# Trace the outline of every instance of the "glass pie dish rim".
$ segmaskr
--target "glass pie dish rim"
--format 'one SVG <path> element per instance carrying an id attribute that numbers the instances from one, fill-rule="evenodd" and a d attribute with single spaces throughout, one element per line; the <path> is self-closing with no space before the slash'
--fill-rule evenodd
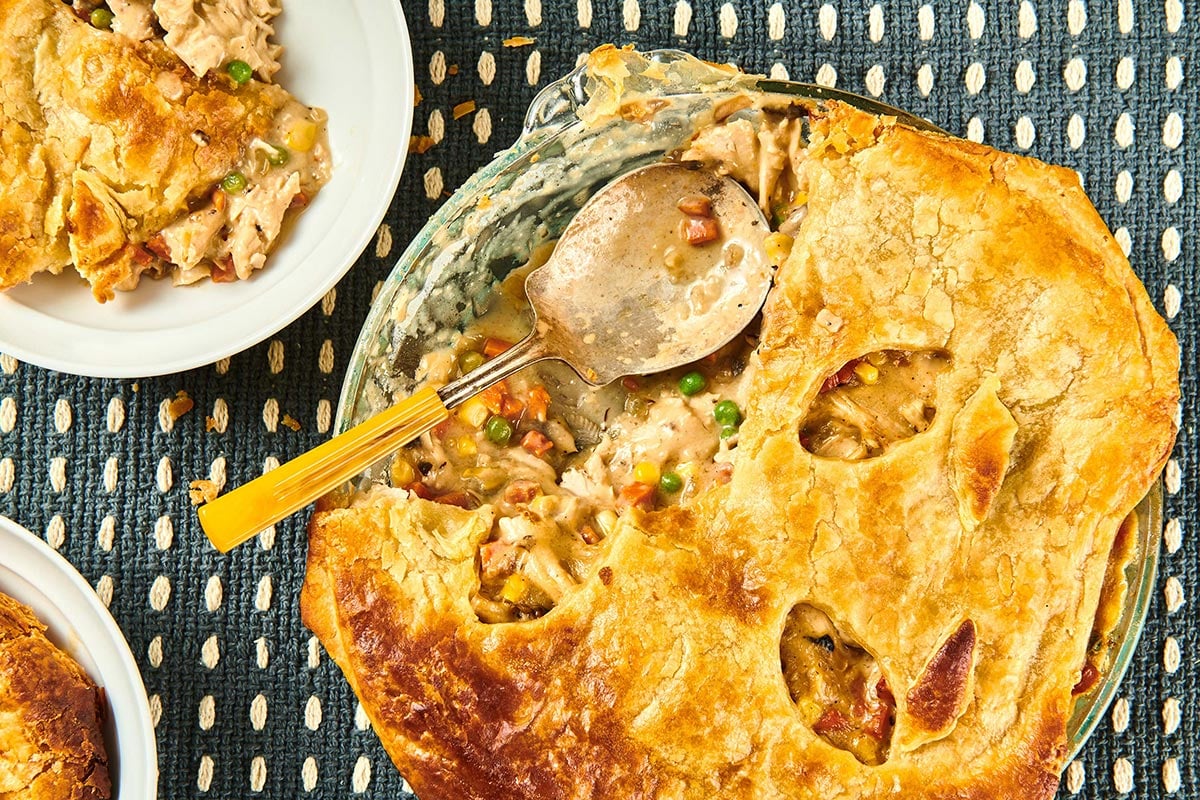
<path id="1" fill-rule="evenodd" d="M 335 418 L 334 432 L 341 432 L 363 419 L 362 407 L 373 363 L 372 350 L 380 344 L 380 333 L 390 322 L 398 289 L 420 264 L 427 267 L 435 237 L 455 220 L 467 215 L 500 177 L 516 168 L 533 152 L 587 127 L 577 112 L 587 101 L 585 64 L 542 89 L 529 106 L 519 140 L 469 177 L 435 212 L 396 261 L 371 306 L 350 359 Z M 1105 651 L 1101 682 L 1075 700 L 1073 711 L 1067 721 L 1068 753 L 1064 766 L 1080 753 L 1108 710 L 1131 663 L 1146 622 L 1156 582 L 1162 526 L 1162 481 L 1159 477 L 1134 511 L 1138 521 L 1135 550 L 1125 566 L 1126 595 L 1118 621 L 1110 635 L 1113 644 Z M 760 79 L 754 82 L 753 90 L 816 101 L 838 99 L 873 113 L 893 115 L 906 125 L 940 133 L 946 132 L 928 121 L 875 100 L 836 89 L 790 81 Z M 692 57 L 678 50 L 656 50 L 643 53 L 647 58 L 669 64 Z"/>

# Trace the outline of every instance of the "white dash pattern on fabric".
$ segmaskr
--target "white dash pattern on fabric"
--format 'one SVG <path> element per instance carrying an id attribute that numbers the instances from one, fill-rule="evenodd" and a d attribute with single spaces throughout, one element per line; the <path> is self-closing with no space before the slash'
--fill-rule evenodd
<path id="1" fill-rule="evenodd" d="M 219 664 L 220 658 L 220 647 L 218 638 L 215 634 L 208 637 L 201 647 L 201 662 L 207 669 L 212 670 Z"/>
<path id="2" fill-rule="evenodd" d="M 319 698 L 312 694 L 306 702 L 304 713 L 305 725 L 309 730 L 316 731 L 320 726 L 322 722 L 322 707 Z"/>
<path id="3" fill-rule="evenodd" d="M 51 519 L 47 527 L 45 537 L 48 544 L 55 550 L 59 550 L 65 542 L 66 534 L 65 522 L 61 516 L 56 514 Z"/>
<path id="4" fill-rule="evenodd" d="M 223 588 L 221 580 L 218 575 L 212 575 L 207 582 L 204 595 L 206 610 L 211 613 L 218 610 L 223 602 Z"/>
<path id="5" fill-rule="evenodd" d="M 1073 760 L 1068 766 L 1066 772 L 1066 786 L 1069 792 L 1073 795 L 1078 794 L 1081 790 L 1085 781 L 1085 772 L 1083 764 L 1078 760 Z"/>
<path id="6" fill-rule="evenodd" d="M 262 731 L 266 724 L 268 715 L 268 703 L 266 697 L 260 693 L 255 696 L 251 703 L 250 712 L 249 716 L 252 728 L 256 731 Z"/>
<path id="7" fill-rule="evenodd" d="M 1038 31 L 1038 23 L 1035 9 L 1032 3 L 1027 0 L 1022 0 L 1019 7 L 1018 14 L 1018 36 L 1023 39 L 1031 38 Z"/>
<path id="8" fill-rule="evenodd" d="M 818 29 L 822 38 L 827 41 L 831 41 L 836 36 L 838 16 L 836 9 L 832 5 L 825 3 L 820 8 L 818 12 Z"/>
<path id="9" fill-rule="evenodd" d="M 726 39 L 731 39 L 735 37 L 738 27 L 738 19 L 732 3 L 724 3 L 720 8 L 718 18 L 719 31 L 721 36 Z"/>
<path id="10" fill-rule="evenodd" d="M 157 487 L 161 493 L 166 493 L 170 491 L 173 486 L 173 471 L 171 459 L 167 456 L 163 456 L 159 461 L 156 470 L 156 483 Z"/>
<path id="11" fill-rule="evenodd" d="M 917 18 L 918 20 L 918 36 L 921 41 L 929 41 L 933 39 L 935 28 L 935 16 L 932 6 L 928 4 L 924 4 L 918 10 Z"/>
<path id="12" fill-rule="evenodd" d="M 354 793 L 359 794 L 365 793 L 369 787 L 371 779 L 371 764 L 369 759 L 364 756 L 360 756 L 355 764 L 352 775 L 352 789 Z"/>
<path id="13" fill-rule="evenodd" d="M 197 779 L 197 789 L 201 792 L 208 792 L 211 786 L 215 771 L 215 765 L 213 760 L 209 755 L 205 754 L 201 758 L 198 770 Z"/>
<path id="14" fill-rule="evenodd" d="M 968 7 L 967 16 L 967 21 L 968 35 L 972 40 L 976 40 L 982 37 L 986 21 L 986 16 L 983 7 L 976 2 L 971 2 Z"/>
<path id="15" fill-rule="evenodd" d="M 110 552 L 113 548 L 115 533 L 115 518 L 111 515 L 106 515 L 102 521 L 98 532 L 97 541 L 99 548 L 104 552 Z"/>
<path id="16" fill-rule="evenodd" d="M 200 701 L 198 709 L 198 723 L 201 730 L 210 730 L 215 723 L 216 717 L 214 696 L 206 695 Z"/>
<path id="17" fill-rule="evenodd" d="M 267 780 L 267 769 L 266 762 L 263 756 L 259 755 L 253 758 L 251 762 L 250 779 L 250 787 L 252 792 L 257 793 L 261 792 L 264 788 Z"/>
<path id="18" fill-rule="evenodd" d="M 1134 771 L 1132 763 L 1128 758 L 1120 757 L 1115 760 L 1113 764 L 1112 774 L 1114 787 L 1119 794 L 1128 794 L 1134 789 Z"/>
<path id="19" fill-rule="evenodd" d="M 317 763 L 314 757 L 308 756 L 303 763 L 301 772 L 303 788 L 305 792 L 312 792 L 316 787 L 319 775 L 318 770 Z"/>
<path id="20" fill-rule="evenodd" d="M 1182 720 L 1181 707 L 1178 699 L 1174 697 L 1168 697 L 1163 704 L 1161 715 L 1164 735 L 1170 736 L 1177 732 Z"/>

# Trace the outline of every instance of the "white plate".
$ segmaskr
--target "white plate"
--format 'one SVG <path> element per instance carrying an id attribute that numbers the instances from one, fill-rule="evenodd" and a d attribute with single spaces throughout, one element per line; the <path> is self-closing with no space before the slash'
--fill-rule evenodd
<path id="1" fill-rule="evenodd" d="M 120 293 L 114 302 L 96 304 L 86 284 L 74 274 L 37 276 L 32 283 L 0 294 L 0 351 L 45 368 L 97 377 L 142 377 L 171 373 L 207 364 L 256 344 L 287 325 L 316 303 L 347 271 L 372 238 L 395 193 L 407 150 L 413 111 L 414 82 L 410 43 L 400 3 L 394 0 L 285 0 L 275 38 L 285 46 L 278 82 L 307 104 L 324 107 L 329 113 L 329 135 L 334 165 L 332 179 L 297 219 L 263 269 L 248 281 L 216 285 L 208 281 L 188 287 L 172 287 L 168 281 L 145 280 L 135 292 Z"/>
<path id="2" fill-rule="evenodd" d="M 130 649 L 111 615 L 82 576 L 61 556 L 39 538 L 6 517 L 0 516 L 0 591 L 29 606 L 48 629 L 48 638 L 73 657 L 104 691 L 110 708 L 104 731 L 115 800 L 154 800 L 157 795 L 157 756 L 155 735 L 144 685 Z"/>

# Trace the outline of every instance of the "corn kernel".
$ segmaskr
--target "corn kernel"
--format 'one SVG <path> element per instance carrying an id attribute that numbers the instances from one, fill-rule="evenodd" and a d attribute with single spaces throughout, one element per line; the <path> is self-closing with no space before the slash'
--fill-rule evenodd
<path id="1" fill-rule="evenodd" d="M 406 486 L 414 481 L 416 477 L 414 467 L 402 456 L 396 456 L 393 461 L 391 467 L 391 483 L 393 486 L 400 487 Z"/>
<path id="2" fill-rule="evenodd" d="M 605 536 L 609 536 L 615 528 L 618 518 L 617 514 L 612 509 L 604 509 L 596 514 L 596 521 Z"/>
<path id="3" fill-rule="evenodd" d="M 855 373 L 864 384 L 868 385 L 872 385 L 878 382 L 879 376 L 879 370 L 874 366 L 869 363 L 864 361 L 857 364 L 854 369 Z"/>
<path id="4" fill-rule="evenodd" d="M 480 428 L 487 420 L 491 413 L 482 397 L 476 395 L 463 403 L 460 407 L 457 413 L 461 420 L 475 428 Z"/>
<path id="5" fill-rule="evenodd" d="M 307 120 L 301 120 L 290 128 L 285 137 L 285 143 L 288 148 L 300 152 L 308 152 L 315 144 L 317 136 L 317 127 L 314 122 Z"/>
<path id="6" fill-rule="evenodd" d="M 784 233 L 778 232 L 773 232 L 766 237 L 764 241 L 764 248 L 769 261 L 775 265 L 780 265 L 787 259 L 791 252 L 793 245 L 793 239 Z"/>
<path id="7" fill-rule="evenodd" d="M 696 463 L 691 460 L 686 462 L 682 462 L 676 465 L 675 471 L 687 481 L 694 479 L 698 471 L 698 467 Z"/>
<path id="8" fill-rule="evenodd" d="M 493 467 L 468 467 L 462 471 L 462 477 L 477 482 L 480 488 L 486 491 L 493 491 L 501 486 L 507 479 L 507 473 L 503 470 Z"/>
<path id="9" fill-rule="evenodd" d="M 643 461 L 635 465 L 633 472 L 633 477 L 636 482 L 652 485 L 657 485 L 661 475 L 659 466 L 653 462 Z"/>
<path id="10" fill-rule="evenodd" d="M 518 603 L 525 599 L 528 593 L 529 587 L 529 583 L 527 579 L 519 573 L 513 573 L 506 580 L 501 590 L 500 595 L 504 600 L 514 604 Z"/>
<path id="11" fill-rule="evenodd" d="M 478 450 L 477 444 L 473 436 L 465 435 L 455 439 L 455 446 L 456 450 L 460 455 L 467 456 L 472 456 L 477 454 Z"/>

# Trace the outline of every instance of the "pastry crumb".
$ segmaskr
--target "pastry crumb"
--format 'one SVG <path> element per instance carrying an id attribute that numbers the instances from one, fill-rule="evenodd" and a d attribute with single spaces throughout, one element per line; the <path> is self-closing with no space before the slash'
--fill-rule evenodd
<path id="1" fill-rule="evenodd" d="M 169 401 L 167 409 L 172 420 L 177 420 L 188 413 L 193 409 L 195 404 L 186 391 L 178 391 L 174 399 Z"/>
<path id="2" fill-rule="evenodd" d="M 526 46 L 536 43 L 534 38 L 519 35 L 504 39 L 502 43 L 504 47 L 514 48 Z"/>
<path id="3" fill-rule="evenodd" d="M 301 424 L 289 414 L 284 414 L 280 423 L 294 432 L 298 432 L 301 428 Z"/>
<path id="4" fill-rule="evenodd" d="M 220 490 L 217 484 L 211 480 L 207 479 L 198 479 L 190 482 L 188 493 L 192 505 L 198 505 L 210 502 L 218 496 Z"/>
<path id="5" fill-rule="evenodd" d="M 476 108 L 476 102 L 473 100 L 468 100 L 454 106 L 452 110 L 452 117 L 456 120 L 475 112 Z"/>

